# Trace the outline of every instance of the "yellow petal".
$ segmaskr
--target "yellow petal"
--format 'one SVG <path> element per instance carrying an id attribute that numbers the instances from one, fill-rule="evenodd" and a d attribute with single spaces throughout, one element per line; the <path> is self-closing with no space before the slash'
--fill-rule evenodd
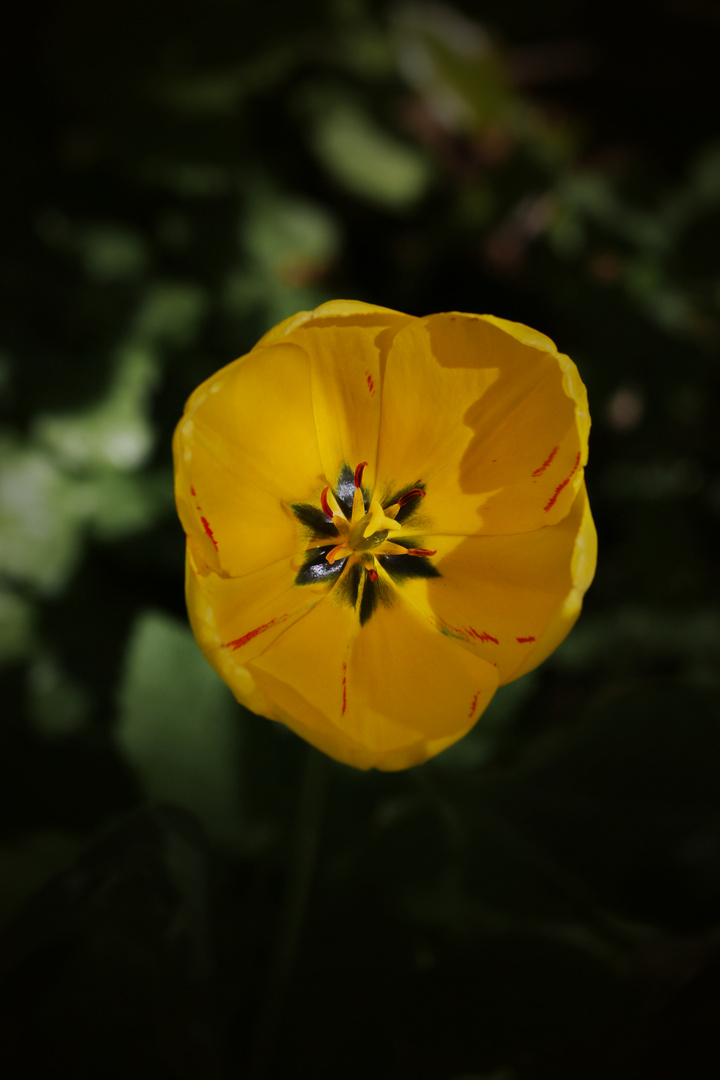
<path id="1" fill-rule="evenodd" d="M 309 358 L 297 345 L 282 343 L 258 349 L 225 368 L 201 385 L 190 399 L 174 436 L 176 502 L 183 525 L 203 555 L 207 564 L 230 575 L 244 574 L 298 551 L 302 545 L 297 523 L 288 504 L 308 501 L 317 503 L 325 482 L 313 417 Z"/>
<path id="2" fill-rule="evenodd" d="M 583 466 L 587 463 L 588 451 L 588 441 L 591 424 L 586 390 L 575 365 L 567 355 L 558 352 L 554 342 L 547 336 L 523 324 L 483 314 L 480 318 L 510 334 L 523 344 L 548 352 L 557 357 L 563 374 L 563 383 L 566 394 L 575 401 L 575 415 L 583 448 L 581 460 Z"/>
<path id="3" fill-rule="evenodd" d="M 421 762 L 460 738 L 476 721 L 497 687 L 497 670 L 450 640 L 393 594 L 392 585 L 385 583 L 393 601 L 389 607 L 381 603 L 361 628 L 355 610 L 341 602 L 334 591 L 276 640 L 273 646 L 248 665 L 257 688 L 273 703 L 273 715 L 319 748 L 342 761 L 360 768 L 402 769 Z"/>
<path id="4" fill-rule="evenodd" d="M 260 338 L 256 347 L 276 342 L 291 333 L 293 329 L 314 318 L 327 318 L 350 317 L 360 315 L 396 317 L 401 314 L 393 310 L 359 301 L 347 300 L 336 300 L 327 302 L 312 311 L 302 311 L 282 321 Z"/>
<path id="5" fill-rule="evenodd" d="M 271 707 L 266 698 L 258 691 L 246 667 L 247 663 L 269 648 L 277 638 L 316 604 L 328 590 L 328 585 L 295 585 L 295 578 L 303 560 L 297 556 L 283 560 L 237 578 L 222 577 L 215 573 L 204 573 L 194 559 L 193 545 L 189 544 L 186 562 L 186 599 L 191 624 L 196 640 L 210 663 L 227 683 L 239 701 L 254 711 L 268 713 Z"/>
<path id="6" fill-rule="evenodd" d="M 383 373 L 389 347 L 397 330 L 409 321 L 409 317 L 386 309 L 346 302 L 334 302 L 317 309 L 311 318 L 294 326 L 285 340 L 297 343 L 311 357 L 313 406 L 321 458 L 328 481 L 334 485 L 344 464 L 353 469 L 362 461 L 368 462 L 362 484 L 372 492 L 375 480 Z"/>
<path id="7" fill-rule="evenodd" d="M 572 586 L 565 599 L 534 649 L 515 673 L 513 679 L 523 675 L 532 670 L 545 660 L 565 638 L 577 620 L 580 614 L 584 595 L 593 580 L 597 559 L 597 534 L 584 488 L 577 499 L 582 509 L 582 517 L 571 561 L 571 576 Z"/>
<path id="8" fill-rule="evenodd" d="M 449 638 L 497 667 L 501 686 L 536 666 L 564 639 L 579 615 L 584 593 L 589 586 L 595 569 L 596 545 L 594 528 L 584 485 L 566 517 L 555 525 L 510 536 L 427 537 L 427 544 L 438 551 L 432 562 L 441 577 L 406 580 L 400 586 L 404 597 L 428 618 L 432 618 Z"/>
<path id="9" fill-rule="evenodd" d="M 256 348 L 276 343 L 284 338 L 296 327 L 301 325 L 313 317 L 313 311 L 301 311 L 282 321 L 267 332 L 260 338 L 255 347 Z"/>
<path id="10" fill-rule="evenodd" d="M 419 319 L 399 330 L 391 347 L 383 388 L 382 418 L 377 471 L 390 486 L 425 480 L 428 496 L 418 518 L 425 533 L 494 535 L 537 529 L 563 519 L 583 481 L 582 466 L 587 454 L 588 414 L 584 389 L 572 361 L 560 356 L 542 335 L 525 341 L 489 319 L 452 313 Z"/>

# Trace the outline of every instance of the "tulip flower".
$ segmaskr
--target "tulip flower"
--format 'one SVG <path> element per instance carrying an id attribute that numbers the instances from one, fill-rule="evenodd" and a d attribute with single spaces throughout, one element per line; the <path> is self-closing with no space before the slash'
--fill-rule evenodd
<path id="1" fill-rule="evenodd" d="M 531 670 L 550 654 L 571 630 L 595 570 L 596 536 L 583 481 L 590 424 L 586 392 L 575 366 L 547 337 L 523 325 L 488 316 L 447 313 L 418 318 L 360 302 L 334 301 L 288 319 L 265 335 L 249 353 L 215 373 L 191 395 L 175 434 L 176 501 L 187 538 L 187 604 L 193 632 L 206 657 L 245 707 L 286 725 L 328 755 L 358 768 L 402 769 L 424 761 L 458 740 L 476 723 L 498 687 Z"/>

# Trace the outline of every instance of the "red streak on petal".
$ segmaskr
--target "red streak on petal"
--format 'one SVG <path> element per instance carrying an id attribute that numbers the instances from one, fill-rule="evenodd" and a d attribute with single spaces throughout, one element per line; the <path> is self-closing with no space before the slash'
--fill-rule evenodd
<path id="1" fill-rule="evenodd" d="M 342 688 L 343 692 L 342 709 L 342 715 L 344 715 L 346 710 L 346 670 L 347 666 L 346 663 L 343 663 L 343 667 Z"/>
<path id="2" fill-rule="evenodd" d="M 374 387 L 374 382 L 370 373 L 366 371 L 366 379 L 369 391 L 372 397 L 374 395 L 375 390 Z"/>
<path id="3" fill-rule="evenodd" d="M 472 701 L 470 710 L 468 714 L 468 718 L 471 718 L 476 710 L 478 698 L 480 694 L 480 691 L 476 692 Z"/>
<path id="4" fill-rule="evenodd" d="M 225 643 L 222 647 L 236 650 L 243 646 L 263 632 L 276 625 L 285 621 L 289 617 L 288 613 L 275 618 L 264 624 L 250 631 L 241 637 L 232 641 Z"/>
<path id="5" fill-rule="evenodd" d="M 517 637 L 516 640 L 519 643 L 526 643 L 533 642 L 536 640 L 534 636 L 527 637 Z"/>
<path id="6" fill-rule="evenodd" d="M 444 627 L 460 636 L 465 640 L 469 640 L 468 632 L 463 628 L 457 627 L 449 623 L 440 616 L 439 621 Z"/>
<path id="7" fill-rule="evenodd" d="M 355 488 L 360 488 L 362 482 L 362 478 L 364 469 L 369 463 L 365 461 L 356 466 L 354 474 L 354 484 Z"/>
<path id="8" fill-rule="evenodd" d="M 193 486 L 190 487 L 190 491 L 192 498 L 196 497 L 196 492 Z"/>
<path id="9" fill-rule="evenodd" d="M 544 508 L 544 512 L 549 511 L 555 503 L 562 490 L 568 485 L 580 462 L 580 453 L 578 453 L 576 459 L 575 464 L 568 477 L 559 484 L 551 498 Z"/>
<path id="10" fill-rule="evenodd" d="M 406 550 L 407 555 L 424 557 L 433 556 L 437 554 L 437 550 L 426 549 L 422 548 L 410 548 Z"/>
<path id="11" fill-rule="evenodd" d="M 569 482 L 569 478 L 567 478 L 557 487 L 553 495 L 549 501 L 543 509 L 547 513 L 553 506 L 562 490 L 566 487 Z"/>
<path id="12" fill-rule="evenodd" d="M 329 505 L 327 498 L 327 494 L 329 490 L 329 486 L 327 486 L 321 494 L 320 499 L 322 508 L 327 518 L 332 519 L 333 515 L 332 511 Z"/>
<path id="13" fill-rule="evenodd" d="M 482 642 L 492 642 L 497 645 L 499 644 L 499 640 L 486 632 L 477 632 L 474 628 L 470 627 L 470 633 L 475 637 Z"/>
<path id="14" fill-rule="evenodd" d="M 214 537 L 213 532 L 206 518 L 201 516 L 201 521 L 203 525 L 205 531 L 208 536 L 211 540 L 216 550 L 218 550 L 218 545 Z"/>
<path id="15" fill-rule="evenodd" d="M 532 473 L 532 477 L 538 477 L 549 467 L 559 450 L 559 446 L 556 445 L 551 451 L 547 459 L 541 466 Z"/>
<path id="16" fill-rule="evenodd" d="M 374 569 L 370 569 L 368 572 L 369 581 L 373 582 L 377 581 L 378 577 L 378 572 Z"/>
<path id="17" fill-rule="evenodd" d="M 397 501 L 399 506 L 403 506 L 412 499 L 425 497 L 426 493 L 422 488 L 415 487 L 403 494 Z"/>

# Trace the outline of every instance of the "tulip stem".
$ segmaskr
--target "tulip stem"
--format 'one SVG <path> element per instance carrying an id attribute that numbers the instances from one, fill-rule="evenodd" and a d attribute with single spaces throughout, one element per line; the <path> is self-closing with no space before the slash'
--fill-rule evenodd
<path id="1" fill-rule="evenodd" d="M 263 1080 L 271 1067 L 294 965 L 301 938 L 315 871 L 325 802 L 326 776 L 326 757 L 311 746 L 307 746 L 303 776 L 301 782 L 290 850 L 285 893 L 280 912 L 265 988 L 259 1005 L 255 1044 L 247 1076 L 249 1080 Z"/>

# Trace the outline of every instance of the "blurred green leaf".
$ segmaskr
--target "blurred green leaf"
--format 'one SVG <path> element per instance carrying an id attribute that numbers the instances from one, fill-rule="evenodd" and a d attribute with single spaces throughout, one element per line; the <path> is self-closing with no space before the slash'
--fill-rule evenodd
<path id="1" fill-rule="evenodd" d="M 35 642 L 35 633 L 36 611 L 31 601 L 15 592 L 0 587 L 0 665 L 15 662 L 29 655 L 33 649 Z M 3 538 L 0 533 L 0 545 Z"/>
<path id="2" fill-rule="evenodd" d="M 317 87 L 304 97 L 310 113 L 311 137 L 315 150 L 324 166 L 337 182 L 355 195 L 394 210 L 408 209 L 423 197 L 431 183 L 432 171 L 428 160 L 410 144 L 402 141 L 381 126 L 358 104 Z"/>
<path id="3" fill-rule="evenodd" d="M 226 277 L 219 299 L 227 315 L 236 323 L 259 311 L 263 325 L 273 325 L 300 310 L 310 310 L 332 296 L 319 284 L 340 248 L 341 235 L 335 218 L 319 204 L 296 196 L 280 194 L 274 191 L 270 182 L 251 184 L 245 209 L 238 231 L 238 239 L 247 258 Z"/>
<path id="4" fill-rule="evenodd" d="M 33 446 L 23 447 L 6 436 L 0 442 L 0 572 L 32 585 L 41 592 L 52 593 L 60 588 L 76 565 L 80 556 L 81 532 L 84 516 L 73 481 L 61 472 L 46 451 Z"/>
<path id="5" fill-rule="evenodd" d="M 133 344 L 138 341 L 151 348 L 160 346 L 187 347 L 194 342 L 208 307 L 208 298 L 204 289 L 196 283 L 161 281 L 155 283 L 144 293 L 142 303 L 133 320 L 131 336 Z"/>
<path id="6" fill-rule="evenodd" d="M 79 491 L 90 526 L 95 536 L 103 540 L 111 540 L 148 530 L 160 519 L 172 512 L 174 505 L 172 474 L 169 469 L 133 474 L 111 469 L 94 471 L 78 483 Z"/>
<path id="7" fill-rule="evenodd" d="M 76 232 L 73 238 L 75 248 L 81 252 L 89 277 L 102 281 L 120 281 L 134 278 L 141 275 L 148 268 L 150 257 L 147 243 L 140 233 L 126 227 L 122 227 L 108 223 L 98 223 L 85 226 Z"/>
<path id="8" fill-rule="evenodd" d="M 207 663 L 187 627 L 164 614 L 146 612 L 138 617 L 130 636 L 119 700 L 118 742 L 151 799 L 177 804 L 198 816 L 215 841 L 237 848 L 242 841 L 238 771 L 240 709 L 223 683 Z"/>
<path id="9" fill-rule="evenodd" d="M 172 505 L 172 479 L 168 470 L 147 474 L 129 474 L 111 465 L 127 468 L 137 464 L 139 455 L 148 452 L 151 433 L 147 420 L 132 405 L 137 388 L 129 379 L 125 394 L 76 418 L 41 416 L 36 420 L 36 432 L 46 446 L 24 445 L 6 435 L 0 445 L 0 573 L 29 584 L 42 593 L 55 593 L 63 587 L 81 557 L 84 536 L 89 526 L 100 539 L 111 539 L 141 531 L 169 512 Z M 26 602 L 12 593 L 3 593 L 0 607 L 7 622 L 4 645 L 10 655 L 21 655 L 26 649 Z"/>
<path id="10" fill-rule="evenodd" d="M 149 348 L 127 344 L 118 350 L 115 375 L 108 396 L 97 405 L 77 415 L 38 416 L 34 425 L 34 432 L 38 440 L 50 449 L 64 464 L 72 466 L 104 465 L 122 469 L 135 469 L 145 461 L 152 449 L 153 435 L 148 413 L 149 396 L 157 377 L 157 358 Z"/>
<path id="11" fill-rule="evenodd" d="M 395 40 L 399 64 L 406 79 L 423 93 L 435 114 L 448 126 L 456 130 L 481 130 L 486 127 L 511 125 L 518 103 L 503 56 L 483 27 L 449 6 L 415 3 L 406 3 L 396 9 L 394 22 Z"/>
<path id="12" fill-rule="evenodd" d="M 246 209 L 241 230 L 241 238 L 250 257 L 285 283 L 298 285 L 315 278 L 325 270 L 340 248 L 340 234 L 335 220 L 318 204 L 291 196 L 273 196 L 266 187 L 251 198 Z"/>

